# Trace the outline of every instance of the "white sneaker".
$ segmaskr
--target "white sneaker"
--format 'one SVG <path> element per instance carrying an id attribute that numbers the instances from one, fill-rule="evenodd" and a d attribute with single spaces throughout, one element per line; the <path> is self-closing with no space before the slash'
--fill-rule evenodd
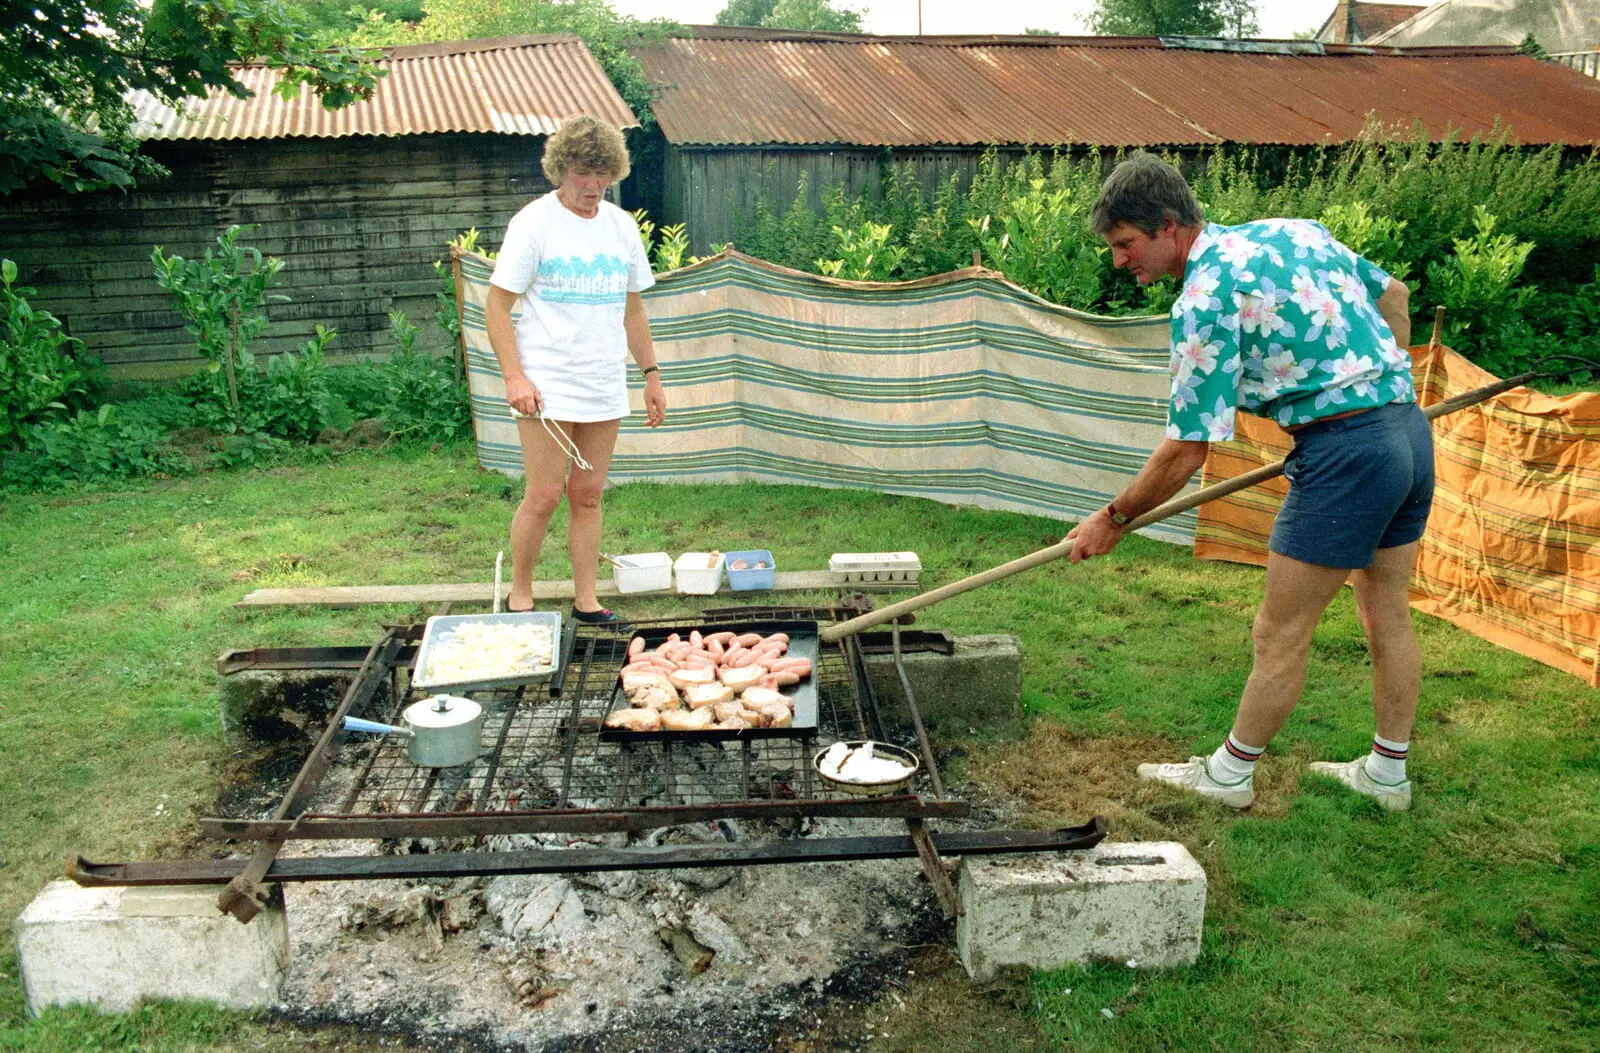
<path id="1" fill-rule="evenodd" d="M 1212 798 L 1231 808 L 1242 809 L 1250 807 L 1253 802 L 1252 778 L 1248 777 L 1235 783 L 1220 783 L 1210 776 L 1206 757 L 1192 756 L 1187 763 L 1141 764 L 1136 768 L 1139 778 L 1168 784 Z"/>
<path id="2" fill-rule="evenodd" d="M 1381 806 L 1390 811 L 1401 811 L 1409 809 L 1412 799 L 1411 784 L 1409 780 L 1393 785 L 1377 782 L 1366 772 L 1365 756 L 1348 762 L 1314 762 L 1308 765 L 1308 770 L 1314 773 L 1330 776 L 1356 792 L 1374 798 Z"/>

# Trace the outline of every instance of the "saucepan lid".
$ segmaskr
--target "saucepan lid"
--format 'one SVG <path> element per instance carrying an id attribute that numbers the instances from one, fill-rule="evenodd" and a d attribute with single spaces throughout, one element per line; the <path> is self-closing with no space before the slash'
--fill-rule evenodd
<path id="1" fill-rule="evenodd" d="M 421 729 L 453 728 L 468 724 L 478 719 L 482 711 L 479 704 L 469 699 L 447 695 L 437 695 L 411 704 L 404 712 L 405 720 L 411 727 Z"/>

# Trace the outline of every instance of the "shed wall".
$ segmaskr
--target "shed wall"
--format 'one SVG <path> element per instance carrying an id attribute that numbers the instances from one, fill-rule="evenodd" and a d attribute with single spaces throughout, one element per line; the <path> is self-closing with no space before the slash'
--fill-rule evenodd
<path id="1" fill-rule="evenodd" d="M 938 184 L 956 174 L 964 190 L 974 177 L 983 148 L 886 149 L 820 145 L 808 148 L 702 149 L 668 146 L 663 207 L 666 223 L 687 223 L 692 252 L 706 256 L 713 244 L 732 242 L 739 226 L 750 222 L 764 185 L 774 209 L 786 210 L 795 198 L 800 176 L 805 175 L 809 205 L 820 212 L 823 191 L 842 183 L 850 195 L 866 194 L 871 200 L 881 197 L 883 179 L 891 165 L 909 164 L 926 193 L 931 195 Z M 1008 158 L 1022 155 L 1021 147 L 1002 151 Z"/>
<path id="2" fill-rule="evenodd" d="M 38 303 L 63 319 L 69 332 L 105 361 L 114 380 L 154 378 L 192 372 L 200 363 L 191 338 L 152 276 L 152 246 L 185 256 L 198 255 L 231 223 L 260 224 L 242 242 L 285 260 L 278 289 L 292 301 L 268 308 L 273 323 L 252 349 L 263 355 L 295 349 L 322 323 L 340 330 L 329 356 L 354 357 L 387 353 L 393 348 L 387 312 L 399 308 L 424 329 L 419 346 L 442 351 L 448 339 L 432 322 L 438 282 L 431 266 L 457 232 L 475 226 L 484 232 L 483 247 L 496 249 L 509 218 L 531 198 L 549 189 L 537 165 L 543 137 L 469 134 L 150 143 L 147 148 L 173 175 L 133 191 L 72 195 L 36 190 L 0 199 L 0 224 L 6 232 L 0 252 L 18 262 L 22 283 L 39 289 Z"/>

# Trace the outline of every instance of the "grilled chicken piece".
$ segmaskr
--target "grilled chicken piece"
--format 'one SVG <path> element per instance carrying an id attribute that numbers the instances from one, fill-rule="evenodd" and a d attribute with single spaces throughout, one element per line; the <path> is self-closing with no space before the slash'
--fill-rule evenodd
<path id="1" fill-rule="evenodd" d="M 737 692 L 749 687 L 757 682 L 765 673 L 762 667 L 754 664 L 742 667 L 717 669 L 717 673 L 722 682 L 731 689 Z"/>
<path id="2" fill-rule="evenodd" d="M 660 716 L 654 709 L 642 708 L 630 708 L 616 711 L 605 719 L 606 726 L 616 729 L 635 731 L 652 731 L 660 729 Z"/>
<path id="3" fill-rule="evenodd" d="M 661 726 L 664 730 L 677 731 L 702 731 L 711 728 L 714 722 L 713 712 L 709 707 L 689 711 L 677 710 L 663 712 L 660 717 Z"/>
<path id="4" fill-rule="evenodd" d="M 700 709 L 730 700 L 735 696 L 732 689 L 722 683 L 712 683 L 708 684 L 692 684 L 685 688 L 684 697 L 691 709 Z"/>
<path id="5" fill-rule="evenodd" d="M 778 703 L 762 706 L 757 711 L 765 720 L 764 726 L 776 728 L 788 727 L 792 725 L 792 714 L 788 706 Z"/>
<path id="6" fill-rule="evenodd" d="M 668 675 L 672 683 L 682 691 L 692 685 L 702 685 L 714 683 L 717 678 L 715 670 L 710 666 L 680 669 Z"/>
<path id="7" fill-rule="evenodd" d="M 748 708 L 758 710 L 770 705 L 781 705 L 787 708 L 792 707 L 792 700 L 773 687 L 757 685 L 745 688 L 741 696 L 742 704 Z"/>
<path id="8" fill-rule="evenodd" d="M 681 699 L 671 684 L 664 681 L 644 685 L 626 693 L 630 704 L 635 707 L 652 709 L 659 712 L 674 711 L 681 709 Z"/>

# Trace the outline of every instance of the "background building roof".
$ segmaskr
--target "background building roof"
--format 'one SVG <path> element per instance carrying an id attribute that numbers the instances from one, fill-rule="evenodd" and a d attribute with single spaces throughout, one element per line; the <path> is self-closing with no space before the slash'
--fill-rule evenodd
<path id="1" fill-rule="evenodd" d="M 1440 0 L 1389 30 L 1372 38 L 1371 42 L 1405 46 L 1480 44 L 1520 44 L 1527 35 L 1533 35 L 1539 44 L 1552 53 L 1582 51 L 1600 46 L 1600 4 L 1592 0 Z"/>
<path id="2" fill-rule="evenodd" d="M 1369 3 L 1356 0 L 1340 0 L 1313 39 L 1324 42 L 1357 43 L 1370 40 L 1379 34 L 1389 30 L 1422 11 L 1426 5 L 1418 3 Z"/>
<path id="3" fill-rule="evenodd" d="M 578 36 L 559 34 L 512 37 L 389 48 L 377 65 L 385 71 L 371 100 L 330 111 L 303 85 L 297 97 L 287 101 L 273 94 L 280 71 L 258 64 L 239 68 L 235 75 L 255 95 L 243 100 L 217 88 L 204 99 L 188 99 L 179 113 L 143 91 L 129 97 L 137 117 L 135 134 L 143 138 L 220 140 L 292 137 L 392 136 L 447 132 L 480 132 L 535 135 L 552 133 L 566 117 L 588 113 L 619 128 L 638 127 L 637 119 Z"/>
<path id="4" fill-rule="evenodd" d="M 1224 142 L 1302 145 L 1344 141 L 1358 134 L 1369 112 L 1389 124 L 1409 126 L 1417 118 L 1436 139 L 1453 130 L 1469 135 L 1507 123 L 1521 143 L 1600 144 L 1600 83 L 1566 68 L 1518 55 L 1509 47 L 1400 49 L 1297 41 L 1224 41 L 1187 38 L 1021 37 L 880 37 L 695 25 L 692 34 L 633 50 L 652 80 L 663 87 L 653 109 L 668 142 L 680 145 L 836 144 L 908 146 L 1007 144 L 1200 145 Z"/>

